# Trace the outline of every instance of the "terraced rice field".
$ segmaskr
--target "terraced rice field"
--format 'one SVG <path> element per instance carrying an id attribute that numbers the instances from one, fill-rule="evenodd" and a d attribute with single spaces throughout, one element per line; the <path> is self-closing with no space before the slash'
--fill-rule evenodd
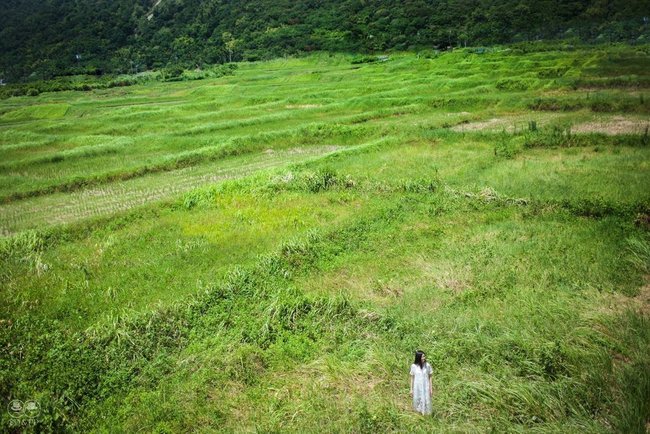
<path id="1" fill-rule="evenodd" d="M 33 432 L 495 432 L 645 432 L 650 416 L 650 326 L 649 321 L 650 229 L 649 46 L 572 47 L 526 53 L 509 48 L 446 52 L 427 57 L 414 53 L 392 53 L 386 62 L 353 63 L 354 56 L 317 54 L 303 58 L 239 64 L 233 76 L 193 81 L 149 84 L 87 92 L 62 92 L 0 100 L 1 353 L 1 396 L 40 403 Z M 408 372 L 415 349 L 424 349 L 434 369 L 433 415 L 421 418 L 410 409 Z M 4 412 L 0 420 L 3 430 L 18 430 L 14 416 Z"/>

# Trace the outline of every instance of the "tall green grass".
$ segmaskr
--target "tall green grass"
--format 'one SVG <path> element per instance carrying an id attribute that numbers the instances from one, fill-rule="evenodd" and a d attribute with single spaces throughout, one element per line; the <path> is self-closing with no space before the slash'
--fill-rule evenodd
<path id="1" fill-rule="evenodd" d="M 358 63 L 353 56 L 335 55 L 242 64 L 233 75 L 195 81 L 146 84 L 84 92 L 60 92 L 0 101 L 0 193 L 5 200 L 0 212 L 22 214 L 17 233 L 0 239 L 0 390 L 6 399 L 37 399 L 41 407 L 32 432 L 595 432 L 644 432 L 648 419 L 650 348 L 647 301 L 650 242 L 649 150 L 642 134 L 609 135 L 573 133 L 570 126 L 617 116 L 637 122 L 646 114 L 644 59 L 628 47 L 571 51 L 463 50 L 428 56 L 397 52 L 383 63 Z M 415 349 L 423 349 L 434 368 L 433 417 L 421 417 L 411 412 L 407 371 Z M 209 181 L 202 188 L 138 197 L 152 191 L 227 171 L 240 174 L 239 180 Z M 93 192 L 110 196 L 76 209 L 71 202 Z M 0 427 L 16 431 L 11 414 L 2 411 Z M 598 88 L 597 97 L 584 93 L 585 86 Z M 309 158 L 299 158 L 300 149 L 310 149 Z"/>

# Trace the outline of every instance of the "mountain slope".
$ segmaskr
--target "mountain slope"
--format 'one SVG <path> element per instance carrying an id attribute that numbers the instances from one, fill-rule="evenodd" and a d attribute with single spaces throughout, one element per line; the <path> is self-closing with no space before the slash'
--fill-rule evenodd
<path id="1" fill-rule="evenodd" d="M 12 81 L 29 78 L 50 78 L 56 75 L 81 73 L 130 72 L 176 64 L 191 67 L 242 59 L 255 60 L 314 50 L 368 52 L 397 49 L 445 47 L 451 45 L 479 45 L 563 37 L 576 37 L 589 41 L 634 40 L 648 38 L 647 14 L 650 9 L 649 0 L 625 1 L 495 0 L 438 0 L 434 1 L 360 0 L 325 1 L 303 0 L 263 0 L 236 2 L 224 0 L 99 0 L 95 2 L 84 0 L 13 0 L 6 3 L 0 18 L 0 78 Z"/>

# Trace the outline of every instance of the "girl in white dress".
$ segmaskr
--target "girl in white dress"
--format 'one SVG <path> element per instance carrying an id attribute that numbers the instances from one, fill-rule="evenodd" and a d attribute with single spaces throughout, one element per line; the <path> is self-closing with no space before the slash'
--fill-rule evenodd
<path id="1" fill-rule="evenodd" d="M 432 413 L 432 406 L 431 402 L 432 394 L 432 384 L 431 380 L 432 374 L 432 367 L 426 360 L 426 356 L 422 351 L 418 350 L 415 354 L 415 360 L 411 367 L 410 374 L 411 378 L 410 383 L 410 391 L 413 401 L 413 409 L 424 416 Z"/>

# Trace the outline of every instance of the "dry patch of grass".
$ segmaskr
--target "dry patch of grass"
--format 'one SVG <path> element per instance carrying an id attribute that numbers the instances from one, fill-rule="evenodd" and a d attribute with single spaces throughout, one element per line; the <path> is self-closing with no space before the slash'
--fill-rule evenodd
<path id="1" fill-rule="evenodd" d="M 640 288 L 638 295 L 632 298 L 633 308 L 639 312 L 643 315 L 650 316 L 650 276 L 646 276 L 646 284 Z"/>
<path id="2" fill-rule="evenodd" d="M 645 277 L 645 284 L 640 287 L 637 295 L 630 297 L 619 292 L 603 294 L 602 297 L 602 301 L 598 310 L 603 313 L 610 314 L 619 314 L 624 310 L 629 309 L 644 316 L 650 316 L 650 274 Z"/>
<path id="3" fill-rule="evenodd" d="M 452 126 L 452 130 L 458 132 L 466 132 L 477 131 L 490 130 L 506 124 L 505 119 L 496 118 L 492 118 L 484 121 L 473 122 L 460 124 L 453 127 Z"/>
<path id="4" fill-rule="evenodd" d="M 576 125 L 572 127 L 572 132 L 583 133 L 601 133 L 610 135 L 627 134 L 642 134 L 648 131 L 650 127 L 650 120 L 632 119 L 620 116 L 616 116 L 608 120 L 587 122 Z"/>
<path id="5" fill-rule="evenodd" d="M 547 125 L 551 122 L 560 119 L 567 115 L 560 113 L 536 113 L 533 115 L 529 113 L 522 113 L 520 114 L 509 114 L 499 117 L 495 117 L 485 120 L 461 123 L 452 127 L 451 130 L 457 132 L 501 131 L 512 132 L 527 130 L 529 127 L 529 122 L 533 120 L 536 122 L 538 128 Z"/>
<path id="6" fill-rule="evenodd" d="M 471 268 L 467 265 L 461 268 L 455 266 L 448 262 L 433 262 L 423 257 L 418 257 L 413 262 L 413 268 L 420 270 L 423 276 L 423 280 L 433 284 L 438 288 L 449 291 L 454 294 L 459 294 L 465 291 L 471 287 L 471 282 L 473 275 Z"/>

